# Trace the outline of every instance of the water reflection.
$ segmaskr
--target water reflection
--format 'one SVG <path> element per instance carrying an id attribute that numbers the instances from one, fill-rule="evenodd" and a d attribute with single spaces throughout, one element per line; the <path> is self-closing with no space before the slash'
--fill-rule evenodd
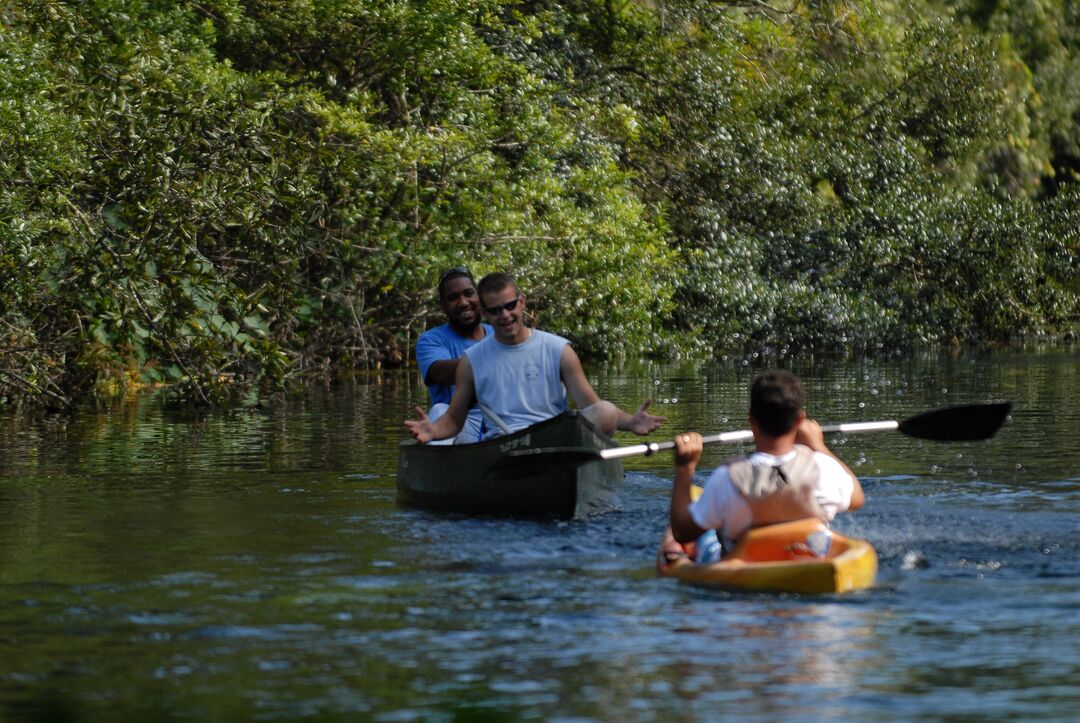
<path id="1" fill-rule="evenodd" d="M 397 507 L 393 478 L 402 421 L 425 394 L 414 373 L 376 374 L 265 409 L 193 416 L 165 412 L 156 400 L 68 418 L 0 418 L 0 719 L 41 715 L 167 719 L 300 718 L 397 720 L 466 718 L 711 719 L 728 709 L 749 720 L 1071 716 L 1077 693 L 1080 587 L 1080 452 L 1075 445 L 1080 368 L 1071 350 L 972 356 L 931 355 L 900 361 L 805 360 L 795 368 L 806 380 L 812 413 L 824 422 L 900 419 L 940 405 L 1003 398 L 1015 401 L 1013 416 L 994 441 L 944 445 L 888 434 L 841 437 L 834 446 L 863 479 L 868 507 L 837 522 L 842 532 L 873 541 L 881 558 L 879 585 L 867 594 L 831 599 L 716 594 L 656 578 L 651 567 L 667 510 L 672 460 L 661 456 L 632 459 L 617 511 L 576 523 L 471 518 Z M 746 427 L 745 394 L 754 369 L 738 363 L 596 365 L 588 371 L 599 392 L 625 407 L 650 394 L 670 420 L 664 435 L 687 429 L 715 432 Z M 737 449 L 708 449 L 703 474 Z"/>
<path id="2" fill-rule="evenodd" d="M 740 681 L 745 694 L 766 696 L 770 690 L 790 690 L 794 698 L 785 699 L 782 706 L 794 706 L 800 703 L 800 685 L 852 691 L 862 683 L 859 668 L 873 638 L 872 616 L 867 616 L 854 601 L 831 601 L 825 605 L 807 602 L 775 608 L 751 598 L 731 596 L 721 612 L 716 610 L 720 597 L 714 593 L 707 596 L 697 608 L 704 624 L 678 628 L 690 661 L 677 667 L 680 674 L 676 689 L 686 694 L 710 695 L 713 691 L 727 689 L 733 679 Z"/>

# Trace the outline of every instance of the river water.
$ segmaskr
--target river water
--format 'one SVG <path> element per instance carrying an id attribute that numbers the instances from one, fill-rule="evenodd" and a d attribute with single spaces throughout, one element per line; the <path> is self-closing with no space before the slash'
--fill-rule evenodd
<path id="1" fill-rule="evenodd" d="M 697 589 L 654 576 L 653 560 L 667 514 L 671 457 L 631 459 L 618 509 L 581 521 L 482 519 L 401 508 L 395 502 L 396 443 L 404 436 L 401 422 L 425 395 L 413 371 L 366 376 L 258 410 L 197 414 L 166 411 L 153 396 L 107 411 L 40 419 L 0 417 L 0 720 L 639 720 L 1076 720 L 1080 695 L 1080 358 L 1075 347 L 979 354 L 930 354 L 900 361 L 805 360 L 793 368 L 806 380 L 810 414 L 824 423 L 903 418 L 937 406 L 995 399 L 1012 399 L 1015 409 L 999 435 L 988 442 L 934 444 L 893 433 L 854 435 L 831 442 L 864 482 L 868 506 L 835 522 L 837 530 L 871 540 L 881 556 L 877 586 L 868 592 L 836 597 L 737 595 Z M 595 365 L 588 370 L 599 392 L 629 409 L 648 394 L 670 419 L 658 439 L 688 428 L 710 433 L 745 427 L 745 390 L 756 369 L 739 359 L 708 363 Z M 735 450 L 709 447 L 701 465 L 705 474 Z"/>

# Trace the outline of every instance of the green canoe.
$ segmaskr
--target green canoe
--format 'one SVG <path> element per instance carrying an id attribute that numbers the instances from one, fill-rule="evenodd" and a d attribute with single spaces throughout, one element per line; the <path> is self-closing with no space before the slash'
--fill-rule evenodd
<path id="1" fill-rule="evenodd" d="M 466 513 L 514 516 L 547 516 L 568 519 L 580 518 L 612 508 L 623 483 L 624 474 L 620 460 L 598 460 L 586 462 L 555 460 L 549 462 L 507 457 L 508 453 L 532 449 L 568 448 L 600 450 L 616 446 L 615 442 L 575 411 L 570 411 L 511 434 L 472 444 L 446 445 L 423 445 L 409 439 L 400 443 L 397 485 L 399 504 Z"/>

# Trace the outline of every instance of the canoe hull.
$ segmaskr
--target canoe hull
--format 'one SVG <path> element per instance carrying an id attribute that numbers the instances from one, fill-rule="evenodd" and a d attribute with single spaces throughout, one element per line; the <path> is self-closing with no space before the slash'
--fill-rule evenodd
<path id="1" fill-rule="evenodd" d="M 780 592 L 810 594 L 842 593 L 871 587 L 875 581 L 878 562 L 874 548 L 867 541 L 846 537 L 830 530 L 821 520 L 807 519 L 752 529 L 745 534 L 731 554 L 719 562 L 700 565 L 687 556 L 671 555 L 678 545 L 667 532 L 657 562 L 660 574 L 689 584 L 745 592 Z M 816 555 L 812 549 L 821 549 L 823 540 L 828 540 L 828 552 L 823 556 Z"/>
<path id="2" fill-rule="evenodd" d="M 579 464 L 526 464 L 508 467 L 496 465 L 508 452 L 536 448 L 569 448 L 604 449 L 617 445 L 574 410 L 509 435 L 474 444 L 454 445 L 421 445 L 410 439 L 400 444 L 397 486 L 399 504 L 473 514 L 516 516 L 548 516 L 566 519 L 582 518 L 612 508 L 623 483 L 623 468 L 618 460 L 600 460 Z"/>

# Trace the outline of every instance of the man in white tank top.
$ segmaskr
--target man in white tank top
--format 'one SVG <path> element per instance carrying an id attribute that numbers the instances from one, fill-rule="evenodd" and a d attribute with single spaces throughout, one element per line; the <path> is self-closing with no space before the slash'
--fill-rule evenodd
<path id="1" fill-rule="evenodd" d="M 671 497 L 669 534 L 665 536 L 664 551 L 678 554 L 682 544 L 697 542 L 697 552 L 715 539 L 707 536 L 715 532 L 726 551 L 751 527 L 808 517 L 818 517 L 828 523 L 838 512 L 862 508 L 864 496 L 858 477 L 826 447 L 820 424 L 805 417 L 805 397 L 801 383 L 793 374 L 781 371 L 769 371 L 759 375 L 752 384 L 749 419 L 756 447 L 750 455 L 733 458 L 712 473 L 697 501 L 691 501 L 691 485 L 702 450 L 702 437 L 696 433 L 680 434 L 675 440 L 675 479 Z M 712 562 L 698 554 L 698 562 Z"/>
<path id="2" fill-rule="evenodd" d="M 519 291 L 513 276 L 496 272 L 483 278 L 478 286 L 483 314 L 495 333 L 468 349 L 458 366 L 454 393 L 447 413 L 432 422 L 420 407 L 416 408 L 418 419 L 404 422 L 414 437 L 423 443 L 455 436 L 464 424 L 469 407 L 476 402 L 491 411 L 504 422 L 510 432 L 559 414 L 566 409 L 568 393 L 584 416 L 609 436 L 617 429 L 642 435 L 651 434 L 666 418 L 647 413 L 651 400 L 646 400 L 633 415 L 600 398 L 586 378 L 580 360 L 567 339 L 525 326 L 523 317 L 527 298 Z"/>

